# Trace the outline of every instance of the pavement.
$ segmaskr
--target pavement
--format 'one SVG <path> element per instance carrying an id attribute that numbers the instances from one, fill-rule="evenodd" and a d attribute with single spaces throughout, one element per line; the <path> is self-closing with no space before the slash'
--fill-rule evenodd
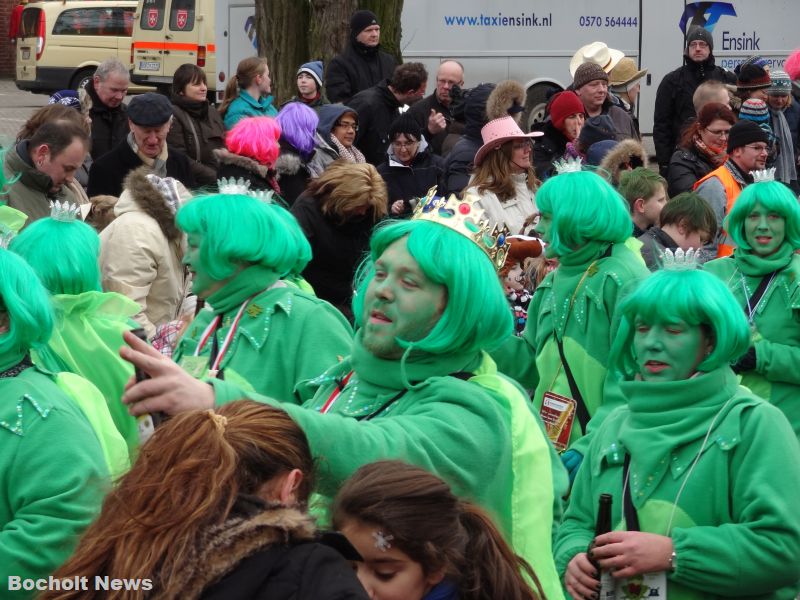
<path id="1" fill-rule="evenodd" d="M 35 94 L 17 89 L 12 79 L 4 78 L 0 80 L 0 146 L 9 147 L 15 140 L 19 130 L 35 110 L 47 104 L 49 96 L 40 94 Z"/>

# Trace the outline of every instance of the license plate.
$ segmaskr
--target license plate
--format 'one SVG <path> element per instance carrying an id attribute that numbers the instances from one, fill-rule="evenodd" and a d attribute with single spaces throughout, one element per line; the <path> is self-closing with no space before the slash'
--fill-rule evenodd
<path id="1" fill-rule="evenodd" d="M 21 49 L 22 60 L 26 60 L 30 59 L 30 53 L 31 55 L 30 49 L 26 48 Z"/>
<path id="2" fill-rule="evenodd" d="M 159 61 L 139 61 L 139 71 L 158 71 L 161 69 L 161 65 Z"/>

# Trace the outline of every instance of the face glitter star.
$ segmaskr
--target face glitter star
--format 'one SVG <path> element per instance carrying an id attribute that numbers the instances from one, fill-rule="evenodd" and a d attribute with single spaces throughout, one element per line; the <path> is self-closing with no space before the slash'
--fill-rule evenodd
<path id="1" fill-rule="evenodd" d="M 383 552 L 388 551 L 392 547 L 390 543 L 395 537 L 392 535 L 386 535 L 381 531 L 376 531 L 372 533 L 372 536 L 375 540 L 375 547 Z"/>

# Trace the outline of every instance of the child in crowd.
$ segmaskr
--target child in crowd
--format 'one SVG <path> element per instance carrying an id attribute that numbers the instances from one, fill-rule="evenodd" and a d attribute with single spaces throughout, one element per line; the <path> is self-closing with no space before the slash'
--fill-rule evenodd
<path id="1" fill-rule="evenodd" d="M 536 282 L 532 280 L 531 260 L 542 255 L 542 245 L 540 240 L 525 236 L 513 236 L 508 238 L 509 250 L 504 264 L 498 272 L 514 316 L 515 334 L 519 336 L 524 330 L 527 319 L 527 310 Z"/>
<path id="2" fill-rule="evenodd" d="M 633 236 L 639 238 L 649 229 L 659 223 L 659 217 L 667 201 L 667 184 L 666 179 L 655 172 L 645 167 L 638 167 L 630 171 L 624 171 L 620 174 L 619 191 L 628 203 L 634 227 Z"/>

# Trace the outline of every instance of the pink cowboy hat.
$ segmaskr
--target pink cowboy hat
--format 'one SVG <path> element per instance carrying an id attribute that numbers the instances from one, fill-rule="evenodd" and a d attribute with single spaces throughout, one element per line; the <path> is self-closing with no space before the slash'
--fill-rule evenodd
<path id="1" fill-rule="evenodd" d="M 479 166 L 487 154 L 492 151 L 499 149 L 505 142 L 517 139 L 526 139 L 543 136 L 543 132 L 536 131 L 527 134 L 522 131 L 513 117 L 509 116 L 505 116 L 488 122 L 481 130 L 482 139 L 484 143 L 475 155 L 474 164 Z"/>

